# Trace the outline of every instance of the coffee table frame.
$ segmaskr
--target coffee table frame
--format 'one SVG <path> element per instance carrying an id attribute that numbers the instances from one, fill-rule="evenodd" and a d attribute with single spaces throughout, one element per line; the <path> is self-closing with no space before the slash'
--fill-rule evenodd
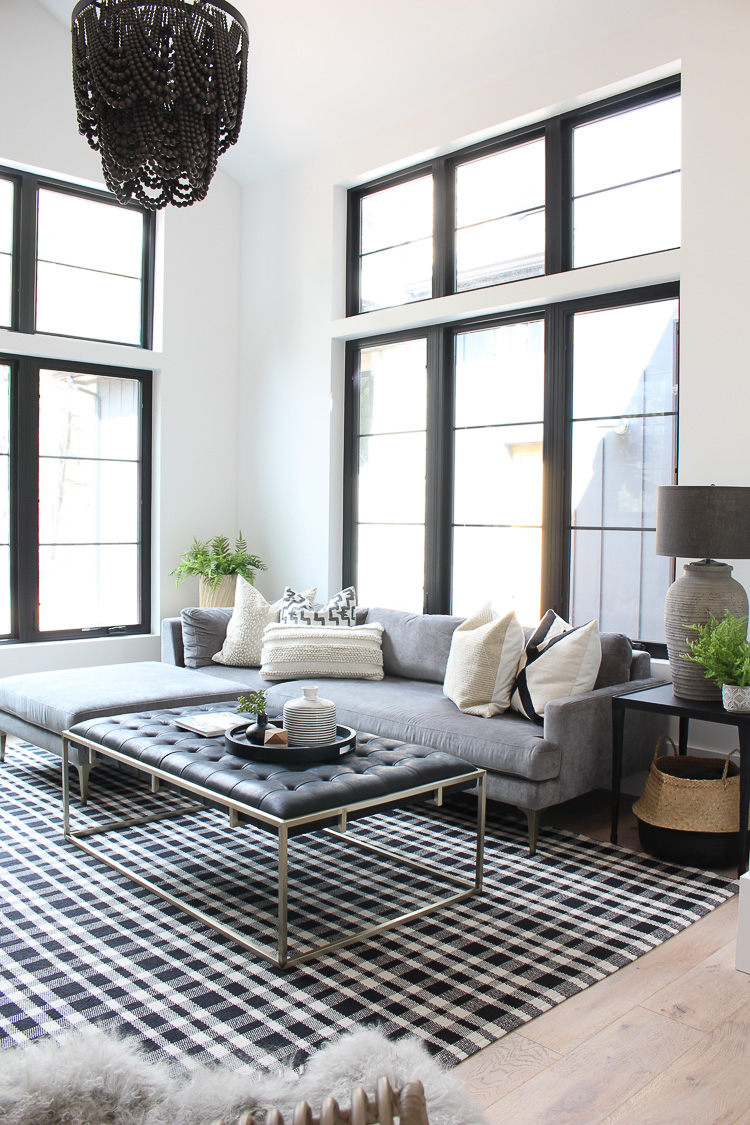
<path id="1" fill-rule="evenodd" d="M 65 839 L 153 894 L 280 968 L 289 968 L 374 936 L 465 899 L 481 891 L 486 813 L 486 772 L 475 767 L 439 783 L 432 782 L 408 788 L 383 796 L 333 807 L 307 815 L 283 819 L 264 812 L 95 742 L 66 731 L 62 731 L 62 789 L 63 831 Z M 107 821 L 103 824 L 74 830 L 71 825 L 69 770 L 69 748 L 71 743 L 88 749 L 90 766 L 94 766 L 97 755 L 126 765 L 150 776 L 152 793 L 158 793 L 161 781 L 228 811 L 230 829 L 239 827 L 241 816 L 256 824 L 263 824 L 278 833 L 278 880 L 277 947 L 254 941 L 176 896 L 162 889 L 133 869 L 97 849 L 86 841 L 93 836 L 206 810 L 205 804 L 194 804 L 138 817 Z M 345 843 L 353 843 L 363 850 L 390 859 L 419 872 L 432 875 L 459 888 L 456 892 L 373 926 L 367 927 L 338 940 L 307 947 L 290 957 L 288 946 L 288 846 L 290 831 L 309 825 L 312 831 L 316 822 L 332 818 L 338 821 L 338 828 L 326 827 L 321 830 Z M 477 783 L 476 855 L 474 880 L 465 879 L 427 863 L 347 835 L 347 822 L 352 813 L 407 801 L 431 793 L 436 804 L 441 806 L 444 788 Z"/>

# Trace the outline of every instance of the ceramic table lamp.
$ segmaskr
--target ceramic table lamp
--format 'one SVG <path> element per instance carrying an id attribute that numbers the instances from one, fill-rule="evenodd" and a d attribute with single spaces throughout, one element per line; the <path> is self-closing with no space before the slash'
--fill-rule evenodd
<path id="1" fill-rule="evenodd" d="M 668 590 L 665 601 L 665 629 L 674 694 L 682 698 L 696 700 L 721 700 L 721 689 L 705 678 L 702 666 L 682 658 L 688 650 L 687 642 L 696 636 L 686 625 L 707 623 L 711 614 L 720 620 L 728 609 L 737 617 L 748 615 L 748 597 L 742 585 L 732 578 L 732 566 L 716 560 L 716 556 L 735 559 L 750 558 L 750 487 L 711 486 L 663 486 L 658 489 L 657 510 L 656 551 L 658 555 L 699 559 L 683 566 L 683 573 Z"/>

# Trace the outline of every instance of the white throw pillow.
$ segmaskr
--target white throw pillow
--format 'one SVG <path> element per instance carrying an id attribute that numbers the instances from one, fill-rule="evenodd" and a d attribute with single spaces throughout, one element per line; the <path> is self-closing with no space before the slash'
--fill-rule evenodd
<path id="1" fill-rule="evenodd" d="M 212 656 L 213 661 L 227 666 L 244 667 L 256 667 L 260 666 L 264 632 L 268 624 L 278 621 L 282 603 L 282 598 L 270 604 L 254 586 L 238 574 L 233 614 L 228 624 L 226 636 L 221 651 Z M 304 592 L 303 597 L 312 601 L 316 592 L 315 588 Z"/>
<path id="2" fill-rule="evenodd" d="M 355 626 L 356 596 L 354 587 L 350 586 L 336 594 L 326 605 L 318 609 L 314 607 L 312 599 L 297 593 L 289 587 L 285 588 L 278 620 L 284 624 L 303 624 L 323 627 L 330 626 Z"/>
<path id="3" fill-rule="evenodd" d="M 524 633 L 514 610 L 501 617 L 488 602 L 458 626 L 453 633 L 444 682 L 444 693 L 462 712 L 483 717 L 490 717 L 508 710 L 511 694 L 524 651 Z"/>
<path id="4" fill-rule="evenodd" d="M 537 723 L 542 723 L 545 706 L 550 700 L 584 693 L 593 689 L 601 661 L 601 645 L 597 620 L 574 629 L 552 610 L 548 610 L 527 643 L 511 699 L 511 707 Z"/>
<path id="5" fill-rule="evenodd" d="M 342 628 L 338 626 L 324 627 L 280 623 L 267 625 L 262 652 L 261 677 L 270 680 L 287 680 L 311 677 L 355 678 L 369 680 L 383 680 L 382 643 L 383 626 L 377 623 Z"/>

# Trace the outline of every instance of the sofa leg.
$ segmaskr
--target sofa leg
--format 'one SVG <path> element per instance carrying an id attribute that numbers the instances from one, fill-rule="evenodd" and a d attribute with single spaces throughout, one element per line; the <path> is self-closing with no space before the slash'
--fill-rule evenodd
<path id="1" fill-rule="evenodd" d="M 76 765 L 79 777 L 80 796 L 82 805 L 87 805 L 88 791 L 88 783 L 90 771 L 93 768 L 89 763 Z"/>
<path id="2" fill-rule="evenodd" d="M 529 839 L 529 855 L 532 856 L 536 854 L 539 828 L 542 810 L 525 808 L 518 805 L 520 811 L 524 812 L 527 818 Z"/>
<path id="3" fill-rule="evenodd" d="M 6 732 L 0 731 L 0 763 L 3 763 L 5 761 L 5 757 L 6 741 L 7 736 Z"/>

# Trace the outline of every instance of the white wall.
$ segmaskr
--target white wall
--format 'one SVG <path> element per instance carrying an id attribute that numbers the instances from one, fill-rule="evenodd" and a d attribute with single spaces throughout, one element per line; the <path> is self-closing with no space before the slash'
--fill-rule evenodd
<path id="1" fill-rule="evenodd" d="M 151 355 L 135 350 L 1 333 L 0 348 L 52 355 L 55 349 L 66 348 L 71 358 L 154 367 L 154 509 L 153 542 L 154 579 L 152 625 L 158 634 L 159 619 L 197 601 L 197 582 L 187 583 L 177 591 L 168 574 L 193 538 L 237 531 L 237 437 L 241 189 L 219 169 L 205 201 L 187 210 L 170 208 L 158 217 L 163 239 L 163 320 L 159 353 Z M 102 183 L 99 158 L 78 134 L 70 73 L 70 34 L 35 0 L 0 0 L 0 159 L 71 177 Z M 0 646 L 0 675 L 53 668 L 160 658 L 159 636 Z"/>
<path id="2" fill-rule="evenodd" d="M 244 190 L 242 319 L 242 420 L 247 439 L 239 452 L 243 487 L 239 496 L 240 523 L 259 528 L 253 545 L 272 565 L 264 583 L 275 592 L 284 582 L 317 583 L 323 593 L 336 591 L 340 578 L 343 337 L 403 326 L 425 315 L 425 304 L 344 320 L 342 187 L 436 151 L 445 151 L 479 135 L 493 135 L 505 124 L 534 119 L 632 85 L 634 77 L 683 72 L 683 245 L 680 251 L 650 256 L 648 281 L 681 278 L 682 314 L 680 476 L 682 483 L 750 484 L 750 463 L 745 454 L 747 419 L 746 263 L 750 255 L 750 217 L 744 201 L 750 176 L 746 48 L 750 38 L 750 5 L 744 0 L 703 0 L 678 7 L 668 18 L 656 20 L 526 71 L 435 107 L 435 112 L 404 121 L 401 127 L 365 137 Z M 584 281 L 600 288 L 629 286 L 641 264 L 617 263 L 585 270 L 587 277 L 541 278 L 434 301 L 436 320 L 507 307 L 525 300 L 560 299 L 576 292 Z M 737 563 L 736 576 L 750 588 L 750 562 Z M 528 42 L 517 44 L 533 60 L 534 29 L 530 26 Z"/>

